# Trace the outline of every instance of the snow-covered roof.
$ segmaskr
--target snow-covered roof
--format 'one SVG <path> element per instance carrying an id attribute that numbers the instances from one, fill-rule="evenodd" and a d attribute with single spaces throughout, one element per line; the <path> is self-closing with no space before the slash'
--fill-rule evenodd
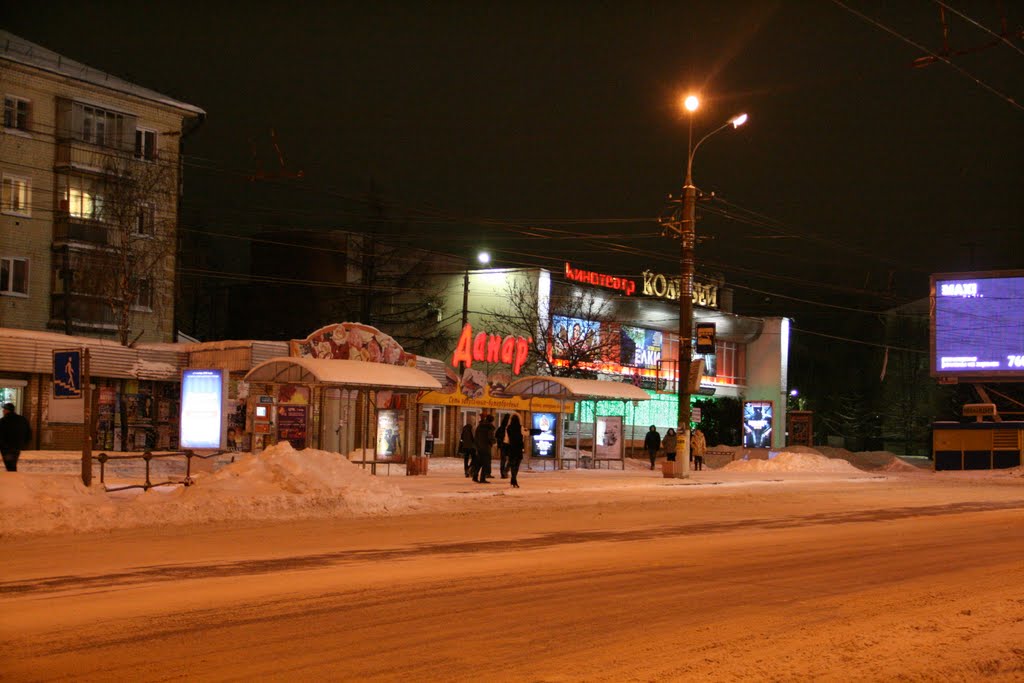
<path id="1" fill-rule="evenodd" d="M 422 371 L 411 367 L 352 360 L 324 359 L 305 357 L 280 357 L 270 359 L 255 366 L 247 373 L 245 380 L 251 382 L 325 384 L 339 386 L 363 386 L 399 390 L 434 390 L 442 388 L 439 382 Z"/>
<path id="2" fill-rule="evenodd" d="M 650 397 L 644 390 L 631 384 L 609 381 L 543 376 L 529 376 L 514 380 L 503 390 L 503 394 L 531 397 L 543 397 L 570 400 L 614 400 L 647 401 Z"/>
<path id="3" fill-rule="evenodd" d="M 53 51 L 19 37 L 7 31 L 0 30 L 0 58 L 41 69 L 53 73 L 134 96 L 197 115 L 205 116 L 205 111 L 198 107 L 169 97 L 160 93 L 124 80 L 65 57 Z"/>

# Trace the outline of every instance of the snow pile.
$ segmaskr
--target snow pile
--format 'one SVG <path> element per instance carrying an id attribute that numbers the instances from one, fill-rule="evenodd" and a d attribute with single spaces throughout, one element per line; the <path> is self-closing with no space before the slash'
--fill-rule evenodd
<path id="1" fill-rule="evenodd" d="M 138 489 L 108 493 L 95 480 L 92 487 L 85 487 L 77 475 L 21 472 L 0 474 L 0 536 L 55 532 L 92 532 L 118 528 L 202 523 L 231 520 L 290 519 L 322 517 L 349 517 L 400 511 L 413 507 L 397 486 L 374 477 L 336 453 L 314 450 L 295 451 L 286 441 L 257 455 L 247 454 L 213 474 L 197 474 L 195 485 L 158 487 L 145 492 Z"/>
<path id="2" fill-rule="evenodd" d="M 855 473 L 860 471 L 848 462 L 838 459 L 831 459 L 817 453 L 785 451 L 770 459 L 737 460 L 724 465 L 721 469 L 729 471 L 760 472 L 844 472 Z"/>
<path id="3" fill-rule="evenodd" d="M 870 471 L 879 470 L 893 472 L 910 472 L 921 471 L 921 469 L 900 459 L 892 453 L 887 451 L 866 451 L 852 452 L 846 449 L 826 446 L 819 446 L 817 450 L 826 457 L 845 460 L 862 470 Z"/>

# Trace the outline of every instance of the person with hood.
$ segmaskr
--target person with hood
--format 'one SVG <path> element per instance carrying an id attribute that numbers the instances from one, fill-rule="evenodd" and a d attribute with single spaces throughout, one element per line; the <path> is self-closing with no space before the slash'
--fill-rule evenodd
<path id="1" fill-rule="evenodd" d="M 496 441 L 495 437 L 494 418 L 489 414 L 483 417 L 475 432 L 475 441 L 476 457 L 471 467 L 471 475 L 474 481 L 480 483 L 488 483 L 487 479 L 490 473 L 491 450 Z"/>
<path id="2" fill-rule="evenodd" d="M 673 428 L 669 428 L 662 442 L 662 446 L 665 452 L 668 461 L 676 461 L 677 440 L 677 436 L 676 432 Z"/>
<path id="3" fill-rule="evenodd" d="M 703 433 L 700 429 L 694 429 L 691 434 L 691 459 L 694 464 L 694 468 L 699 471 L 703 469 L 704 459 L 706 451 L 706 439 Z"/>
<path id="4" fill-rule="evenodd" d="M 500 478 L 508 478 L 508 459 L 509 455 L 508 446 L 508 440 L 506 434 L 507 429 L 509 425 L 511 415 L 507 413 L 502 416 L 500 424 L 495 433 L 499 454 L 499 462 Z"/>
<path id="5" fill-rule="evenodd" d="M 521 462 L 522 462 L 525 444 L 523 431 L 520 418 L 518 414 L 513 414 L 508 424 L 506 431 L 508 465 L 511 476 L 510 486 L 514 488 L 519 488 L 517 477 Z"/>
<path id="6" fill-rule="evenodd" d="M 17 471 L 17 463 L 22 449 L 27 446 L 31 438 L 31 429 L 27 420 L 21 415 L 17 414 L 13 403 L 4 403 L 3 408 L 3 416 L 0 420 L 0 453 L 7 471 L 13 472 Z"/>
<path id="7" fill-rule="evenodd" d="M 460 436 L 459 449 L 463 456 L 464 460 L 464 471 L 466 478 L 470 477 L 471 469 L 471 464 L 475 458 L 476 450 L 474 432 L 473 418 L 467 417 L 466 423 L 462 429 Z"/>
<path id="8" fill-rule="evenodd" d="M 644 446 L 648 453 L 650 461 L 651 470 L 654 470 L 658 451 L 661 446 L 661 438 L 655 425 L 651 425 L 649 431 L 645 437 Z"/>

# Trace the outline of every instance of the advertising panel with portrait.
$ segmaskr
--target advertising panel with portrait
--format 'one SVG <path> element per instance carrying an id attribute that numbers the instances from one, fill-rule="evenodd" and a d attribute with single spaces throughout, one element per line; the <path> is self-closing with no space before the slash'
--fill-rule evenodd
<path id="1" fill-rule="evenodd" d="M 532 457 L 546 458 L 555 456 L 555 447 L 557 423 L 558 416 L 554 413 L 533 413 L 532 418 L 533 429 L 531 430 L 532 452 Z"/>
<path id="2" fill-rule="evenodd" d="M 769 401 L 746 401 L 743 405 L 743 446 L 753 448 L 770 448 L 772 441 L 773 417 L 773 403 Z"/>

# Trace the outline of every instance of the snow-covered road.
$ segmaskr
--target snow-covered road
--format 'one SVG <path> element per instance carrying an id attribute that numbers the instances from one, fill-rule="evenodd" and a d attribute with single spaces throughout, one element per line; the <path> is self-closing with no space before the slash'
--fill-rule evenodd
<path id="1" fill-rule="evenodd" d="M 865 479 L 788 476 L 749 485 L 616 487 L 568 487 L 516 499 L 497 489 L 484 496 L 458 475 L 401 480 L 431 510 L 384 517 L 127 529 L 98 534 L 6 538 L 0 566 L 0 636 L 5 644 L 0 673 L 3 680 L 469 680 L 596 681 L 659 680 L 1021 680 L 1024 676 L 1024 489 L 1021 480 L 898 475 Z"/>

